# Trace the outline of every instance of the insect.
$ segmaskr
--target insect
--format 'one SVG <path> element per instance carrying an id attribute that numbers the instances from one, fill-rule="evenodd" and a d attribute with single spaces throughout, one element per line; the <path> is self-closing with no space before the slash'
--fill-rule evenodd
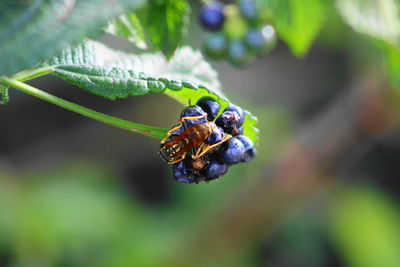
<path id="1" fill-rule="evenodd" d="M 167 162 L 170 164 L 174 164 L 183 160 L 189 151 L 191 152 L 191 156 L 193 159 L 197 159 L 203 156 L 206 152 L 228 140 L 230 137 L 224 137 L 223 140 L 213 144 L 207 144 L 204 142 L 217 127 L 214 122 L 206 122 L 193 125 L 189 127 L 185 127 L 185 121 L 188 120 L 195 121 L 203 118 L 207 114 L 199 116 L 191 117 L 182 117 L 180 121 L 182 123 L 168 131 L 167 137 L 162 140 L 160 150 L 158 154 Z M 175 136 L 173 135 L 179 130 L 181 126 L 185 129 Z"/>

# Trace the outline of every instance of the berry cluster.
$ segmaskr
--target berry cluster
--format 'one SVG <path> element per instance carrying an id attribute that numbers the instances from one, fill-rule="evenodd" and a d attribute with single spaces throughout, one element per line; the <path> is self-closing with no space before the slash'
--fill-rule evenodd
<path id="1" fill-rule="evenodd" d="M 180 116 L 182 123 L 179 127 L 174 127 L 169 137 L 168 142 L 173 142 L 175 138 L 181 138 L 189 133 L 192 135 L 187 137 L 188 139 L 201 134 L 193 130 L 202 130 L 206 124 L 209 130 L 204 136 L 204 140 L 190 151 L 183 159 L 178 162 L 173 164 L 173 175 L 175 180 L 185 183 L 198 183 L 202 181 L 210 181 L 218 178 L 225 174 L 230 166 L 242 162 L 248 162 L 255 156 L 255 147 L 253 141 L 243 134 L 243 126 L 245 119 L 244 111 L 238 106 L 231 104 L 218 116 L 220 109 L 220 105 L 210 97 L 204 97 L 198 101 L 196 105 L 189 106 L 184 109 Z M 199 147 L 213 147 L 200 157 L 193 157 Z"/>
<path id="2" fill-rule="evenodd" d="M 254 0 L 239 0 L 238 4 L 230 4 L 226 5 L 220 2 L 214 1 L 210 1 L 204 6 L 200 12 L 199 18 L 200 22 L 204 29 L 212 32 L 205 43 L 203 49 L 204 53 L 209 57 L 216 60 L 227 58 L 230 63 L 236 66 L 242 66 L 247 64 L 256 56 L 269 51 L 276 45 L 276 37 L 274 28 L 270 25 L 265 25 L 262 21 L 257 7 Z"/>

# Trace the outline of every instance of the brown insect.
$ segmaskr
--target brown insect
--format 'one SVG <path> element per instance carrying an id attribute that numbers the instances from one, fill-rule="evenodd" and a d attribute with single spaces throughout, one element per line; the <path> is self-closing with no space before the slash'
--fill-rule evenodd
<path id="1" fill-rule="evenodd" d="M 221 141 L 214 144 L 205 144 L 204 142 L 207 138 L 214 130 L 218 126 L 213 122 L 207 122 L 199 124 L 196 124 L 186 128 L 180 133 L 173 138 L 174 133 L 181 127 L 184 127 L 185 120 L 198 120 L 202 118 L 207 115 L 202 116 L 192 117 L 184 117 L 180 119 L 181 124 L 171 129 L 168 133 L 166 138 L 161 141 L 161 147 L 158 153 L 164 160 L 170 164 L 174 164 L 183 160 L 186 156 L 189 151 L 192 153 L 191 156 L 193 159 L 197 159 L 201 157 L 208 151 L 224 142 L 230 138 L 226 137 Z"/>

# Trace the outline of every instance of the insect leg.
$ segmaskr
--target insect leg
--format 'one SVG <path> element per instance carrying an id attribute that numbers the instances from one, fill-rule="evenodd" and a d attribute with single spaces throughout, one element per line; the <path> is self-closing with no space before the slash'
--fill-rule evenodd
<path id="1" fill-rule="evenodd" d="M 171 129 L 167 132 L 167 136 L 165 138 L 161 140 L 161 144 L 165 144 L 166 142 L 170 141 L 170 137 L 171 138 L 173 132 L 177 130 L 181 127 L 183 126 L 181 125 L 179 125 Z"/>
<path id="2" fill-rule="evenodd" d="M 171 129 L 166 133 L 169 135 L 171 135 L 171 133 L 179 129 L 182 125 L 179 125 Z"/>
<path id="3" fill-rule="evenodd" d="M 165 138 L 161 140 L 161 145 L 163 145 L 169 141 L 170 141 L 171 135 L 168 134 Z"/>
<path id="4" fill-rule="evenodd" d="M 185 158 L 186 154 L 185 152 L 184 154 L 183 154 L 177 159 L 171 162 L 168 162 L 168 164 L 173 164 L 177 163 L 181 161 Z"/>
<path id="5" fill-rule="evenodd" d="M 170 135 L 168 135 L 163 139 L 161 141 L 161 145 L 165 144 L 168 140 L 170 137 Z"/>
<path id="6" fill-rule="evenodd" d="M 197 159 L 198 158 L 197 155 L 199 155 L 207 145 L 204 144 L 204 142 L 201 146 L 196 149 L 197 148 L 194 148 L 191 150 L 191 154 L 193 159 Z"/>
<path id="7" fill-rule="evenodd" d="M 203 118 L 207 116 L 207 114 L 202 114 L 204 115 L 189 117 L 182 117 L 180 120 L 181 123 L 184 123 L 185 120 L 201 120 L 199 119 Z"/>
<path id="8" fill-rule="evenodd" d="M 231 137 L 226 137 L 221 141 L 212 145 L 209 145 L 203 149 L 199 149 L 195 155 L 192 155 L 192 158 L 195 159 L 199 158 L 205 154 L 207 152 L 213 148 L 221 144 L 229 139 Z"/>

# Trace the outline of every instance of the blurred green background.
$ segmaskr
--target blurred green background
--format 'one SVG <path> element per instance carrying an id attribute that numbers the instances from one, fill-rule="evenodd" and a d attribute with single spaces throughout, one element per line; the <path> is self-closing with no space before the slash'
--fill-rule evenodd
<path id="1" fill-rule="evenodd" d="M 400 157 L 399 94 L 388 85 L 380 51 L 332 15 L 309 53 L 302 59 L 295 58 L 281 41 L 273 52 L 244 69 L 236 69 L 224 63 L 215 63 L 226 93 L 232 101 L 248 109 L 258 117 L 261 135 L 257 158 L 252 162 L 232 167 L 220 180 L 207 183 L 187 185 L 173 181 L 170 168 L 156 154 L 159 142 L 96 122 L 15 91 L 10 92 L 11 103 L 0 108 L 0 266 L 307 266 L 400 266 L 400 211 L 398 203 L 400 194 Z M 110 101 L 94 96 L 53 77 L 44 77 L 33 80 L 30 84 L 82 105 L 130 120 L 168 128 L 175 124 L 182 107 L 164 96 L 154 95 Z M 198 48 L 205 36 L 192 18 L 190 43 Z M 110 36 L 103 36 L 102 41 L 116 48 L 129 49 L 129 44 Z"/>

